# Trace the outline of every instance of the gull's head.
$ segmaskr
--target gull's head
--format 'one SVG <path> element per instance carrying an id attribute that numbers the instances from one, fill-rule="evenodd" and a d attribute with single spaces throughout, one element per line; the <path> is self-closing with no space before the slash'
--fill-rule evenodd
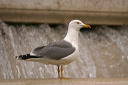
<path id="1" fill-rule="evenodd" d="M 69 24 L 69 28 L 73 28 L 74 29 L 79 30 L 84 27 L 85 28 L 91 28 L 91 26 L 83 23 L 82 21 L 78 20 L 72 20 Z"/>

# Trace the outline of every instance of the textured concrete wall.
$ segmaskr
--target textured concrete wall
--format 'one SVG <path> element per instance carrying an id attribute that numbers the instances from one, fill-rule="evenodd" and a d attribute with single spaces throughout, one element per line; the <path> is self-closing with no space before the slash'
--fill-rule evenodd
<path id="1" fill-rule="evenodd" d="M 63 23 L 68 22 L 73 19 L 80 19 L 89 23 L 90 24 L 104 24 L 115 25 L 119 25 L 128 24 L 128 0 L 0 0 L 0 19 L 11 22 L 28 22 L 41 23 L 45 22 L 46 23 Z"/>

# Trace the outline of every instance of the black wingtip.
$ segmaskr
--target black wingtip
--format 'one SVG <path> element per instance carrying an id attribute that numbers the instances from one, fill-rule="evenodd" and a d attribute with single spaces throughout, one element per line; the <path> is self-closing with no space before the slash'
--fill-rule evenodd
<path id="1" fill-rule="evenodd" d="M 21 54 L 20 56 L 14 56 L 15 59 L 22 60 Z"/>
<path id="2" fill-rule="evenodd" d="M 32 58 L 39 58 L 36 56 L 32 56 L 29 54 L 24 54 L 26 55 L 15 56 L 14 58 L 18 59 L 25 60 Z"/>
<path id="3" fill-rule="evenodd" d="M 18 56 L 13 57 L 16 58 L 18 58 Z"/>

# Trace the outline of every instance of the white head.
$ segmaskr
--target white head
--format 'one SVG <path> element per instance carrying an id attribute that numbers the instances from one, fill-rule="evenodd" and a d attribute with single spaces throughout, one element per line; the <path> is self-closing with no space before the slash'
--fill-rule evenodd
<path id="1" fill-rule="evenodd" d="M 69 28 L 73 28 L 74 29 L 79 30 L 83 27 L 88 28 L 92 28 L 90 26 L 83 23 L 79 20 L 72 20 L 69 24 Z"/>

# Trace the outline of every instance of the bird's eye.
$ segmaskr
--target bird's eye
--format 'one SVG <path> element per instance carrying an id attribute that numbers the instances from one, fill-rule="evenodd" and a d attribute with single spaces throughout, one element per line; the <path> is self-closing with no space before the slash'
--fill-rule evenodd
<path id="1" fill-rule="evenodd" d="M 80 22 L 75 22 L 78 24 L 80 24 Z"/>

